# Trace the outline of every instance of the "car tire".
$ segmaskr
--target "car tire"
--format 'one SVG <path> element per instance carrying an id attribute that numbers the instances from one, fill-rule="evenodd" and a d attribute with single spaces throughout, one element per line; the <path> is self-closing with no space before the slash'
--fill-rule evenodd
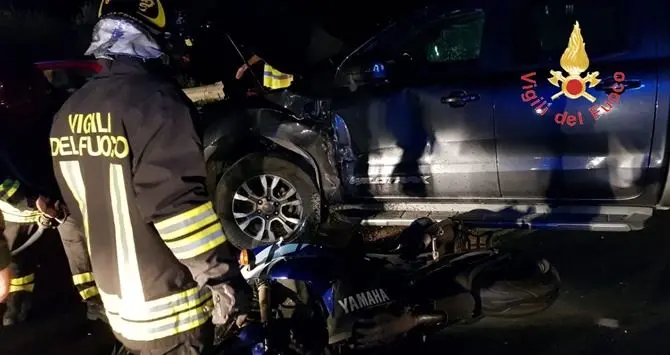
<path id="1" fill-rule="evenodd" d="M 248 155 L 237 162 L 226 171 L 218 182 L 216 189 L 215 203 L 223 226 L 224 232 L 230 242 L 239 249 L 248 249 L 272 244 L 281 236 L 285 242 L 296 240 L 309 241 L 309 236 L 315 235 L 320 221 L 321 203 L 320 194 L 314 181 L 306 171 L 297 164 L 286 157 L 255 153 Z M 244 195 L 248 192 L 242 188 L 244 183 L 258 196 L 262 188 L 258 179 L 266 178 L 266 186 L 271 184 L 275 177 L 280 179 L 276 188 L 282 191 L 290 190 L 291 185 L 295 190 L 295 194 L 300 202 L 301 214 L 296 212 L 295 205 L 279 207 L 270 207 L 271 212 L 265 211 L 260 215 L 261 207 L 251 205 L 249 201 L 242 201 L 236 193 Z M 264 234 L 261 240 L 256 239 L 251 235 L 261 229 L 260 224 L 264 222 L 258 220 L 257 216 L 265 216 L 266 220 L 272 220 L 271 227 L 276 232 L 274 241 L 269 240 L 268 235 Z M 246 218 L 235 218 L 242 213 L 249 213 L 245 205 L 249 205 L 251 210 L 258 208 L 255 219 L 247 225 L 245 229 L 240 228 Z M 299 223 L 288 223 L 286 219 L 276 220 L 275 218 L 284 217 L 288 207 L 293 212 L 290 216 L 293 222 L 299 214 Z M 281 235 L 283 224 L 295 229 L 285 235 Z M 277 210 L 283 211 L 277 216 Z"/>

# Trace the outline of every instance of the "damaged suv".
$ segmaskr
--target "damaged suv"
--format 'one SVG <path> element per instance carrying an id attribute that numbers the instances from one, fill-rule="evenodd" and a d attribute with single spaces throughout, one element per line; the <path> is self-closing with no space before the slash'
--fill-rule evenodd
<path id="1" fill-rule="evenodd" d="M 334 213 L 373 225 L 405 225 L 422 215 L 438 219 L 457 216 L 465 222 L 481 227 L 513 227 L 614 231 L 640 230 L 655 209 L 669 207 L 667 136 L 670 113 L 670 89 L 667 68 L 661 65 L 670 55 L 668 23 L 662 19 L 658 1 L 641 0 L 644 4 L 619 1 L 455 1 L 426 8 L 395 23 L 356 48 L 344 50 L 315 66 L 314 75 L 301 76 L 292 87 L 250 98 L 242 108 L 223 101 L 203 107 L 203 115 L 210 124 L 204 139 L 212 190 L 228 236 L 238 246 L 248 248 L 278 239 L 311 238 L 318 226 Z"/>

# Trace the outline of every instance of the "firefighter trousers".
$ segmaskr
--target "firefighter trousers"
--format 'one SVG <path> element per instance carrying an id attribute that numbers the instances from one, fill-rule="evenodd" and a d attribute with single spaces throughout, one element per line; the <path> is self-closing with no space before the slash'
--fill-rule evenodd
<path id="1" fill-rule="evenodd" d="M 115 355 L 199 355 L 207 355 L 212 354 L 214 337 L 214 326 L 210 323 L 205 323 L 200 327 L 171 336 L 151 341 L 141 342 L 124 339 L 121 335 L 115 333 L 116 338 L 124 345 Z"/>
<path id="2" fill-rule="evenodd" d="M 12 278 L 10 282 L 10 293 L 5 303 L 4 307 L 0 308 L 0 313 L 2 313 L 2 325 L 7 326 L 25 321 L 32 306 L 34 286 L 35 286 L 35 273 L 38 261 L 36 253 L 28 249 L 12 257 L 10 268 L 12 274 Z M 18 223 L 5 221 L 5 228 L 3 234 L 11 251 L 22 245 L 38 228 L 37 223 Z"/>

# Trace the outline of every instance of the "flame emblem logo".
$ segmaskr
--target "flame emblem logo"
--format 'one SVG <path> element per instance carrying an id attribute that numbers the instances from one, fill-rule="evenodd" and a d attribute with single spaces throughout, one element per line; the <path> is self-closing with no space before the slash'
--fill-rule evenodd
<path id="1" fill-rule="evenodd" d="M 554 100 L 563 95 L 571 99 L 577 99 L 583 97 L 593 103 L 597 99 L 586 91 L 588 83 L 588 88 L 592 88 L 600 83 L 599 72 L 588 72 L 584 78 L 582 75 L 589 67 L 589 59 L 585 49 L 585 45 L 578 22 L 576 22 L 571 33 L 567 47 L 561 57 L 560 64 L 563 70 L 569 74 L 565 77 L 561 71 L 550 70 L 551 77 L 547 80 L 553 85 L 562 89 L 550 98 Z"/>

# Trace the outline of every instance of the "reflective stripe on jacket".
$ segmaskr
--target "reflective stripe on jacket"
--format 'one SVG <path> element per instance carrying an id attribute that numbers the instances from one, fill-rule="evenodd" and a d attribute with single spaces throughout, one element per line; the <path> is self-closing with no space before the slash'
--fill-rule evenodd
<path id="1" fill-rule="evenodd" d="M 2 182 L 0 185 L 0 200 L 3 204 L 0 208 L 3 212 L 19 216 L 29 214 L 27 211 L 34 211 L 34 208 L 29 207 L 29 197 L 36 198 L 37 196 L 33 190 L 28 188 L 12 175 L 5 172 L 3 173 L 0 168 L 0 179 Z M 11 220 L 7 219 L 6 221 L 17 222 L 16 220 Z"/>
<path id="2" fill-rule="evenodd" d="M 265 63 L 264 70 L 264 86 L 273 89 L 280 89 L 285 88 L 290 86 L 293 80 L 293 76 L 289 74 L 285 74 L 275 69 L 271 66 Z"/>
<path id="3" fill-rule="evenodd" d="M 15 195 L 19 188 L 20 182 L 16 180 L 9 178 L 5 178 L 0 187 L 0 200 L 4 201 L 8 201 L 11 197 Z"/>
<path id="4" fill-rule="evenodd" d="M 0 199 L 0 210 L 2 213 L 4 221 L 8 222 L 19 223 L 35 223 L 39 221 L 41 214 L 42 213 L 35 209 L 20 209 L 13 206 L 9 203 Z"/>
<path id="5" fill-rule="evenodd" d="M 221 225 L 205 189 L 206 170 L 200 140 L 194 128 L 191 106 L 179 88 L 149 72 L 141 61 L 120 56 L 103 72 L 70 97 L 56 117 L 51 131 L 52 152 L 56 176 L 66 204 L 76 221 L 82 221 L 97 286 L 112 328 L 116 334 L 131 341 L 151 341 L 183 332 L 205 324 L 210 318 L 213 305 L 212 296 L 206 284 L 214 284 L 239 275 L 239 268 L 232 265 L 235 260 L 228 251 Z M 85 282 L 89 279 L 83 276 L 74 281 Z"/>
<path id="6" fill-rule="evenodd" d="M 162 298 L 146 302 L 142 307 L 132 308 L 118 296 L 102 293 L 101 295 L 110 324 L 116 332 L 122 334 L 125 338 L 133 340 L 150 340 L 162 338 L 195 328 L 207 322 L 211 316 L 213 305 L 211 293 L 208 288 L 195 287 L 188 290 Z"/>
<path id="7" fill-rule="evenodd" d="M 25 195 L 22 190 L 20 181 L 9 177 L 6 177 L 0 185 L 0 212 L 1 210 L 5 222 L 22 223 L 35 223 L 39 221 L 41 213 L 35 209 L 28 207 Z"/>

